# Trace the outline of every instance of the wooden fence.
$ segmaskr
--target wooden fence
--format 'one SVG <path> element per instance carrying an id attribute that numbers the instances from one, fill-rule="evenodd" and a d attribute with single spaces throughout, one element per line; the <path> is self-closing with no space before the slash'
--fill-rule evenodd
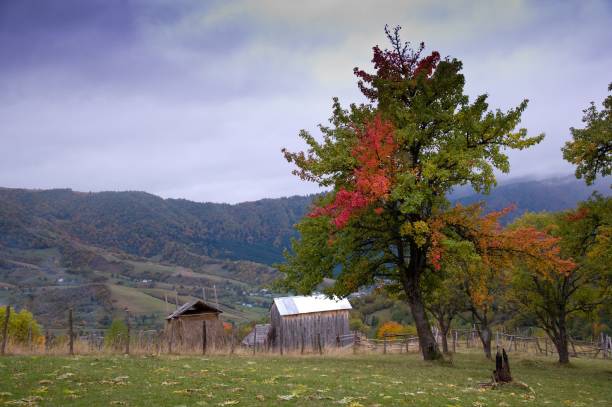
<path id="1" fill-rule="evenodd" d="M 539 337 L 505 333 L 496 331 L 492 339 L 492 349 L 494 353 L 498 346 L 510 353 L 517 353 L 534 354 L 546 356 L 553 356 L 558 352 L 548 337 Z M 353 347 L 355 352 L 368 353 L 397 353 L 420 352 L 418 337 L 412 335 L 390 334 L 380 339 L 373 339 L 360 335 L 355 336 Z M 569 346 L 569 352 L 572 357 L 580 357 L 612 359 L 612 337 L 602 333 L 597 341 L 576 340 L 570 337 Z M 450 352 L 463 352 L 475 349 L 482 350 L 482 344 L 477 329 L 469 330 L 451 330 L 447 336 L 448 347 Z M 442 338 L 439 331 L 434 329 L 434 336 L 439 346 L 441 346 Z"/>
<path id="2" fill-rule="evenodd" d="M 116 337 L 112 342 L 105 340 L 106 330 L 75 327 L 71 309 L 67 316 L 66 326 L 57 329 L 44 331 L 44 340 L 33 338 L 31 327 L 26 340 L 12 340 L 8 334 L 8 318 L 4 319 L 4 324 L 0 328 L 0 354 L 11 353 L 64 354 L 130 353 L 135 354 L 196 354 L 271 353 L 276 351 L 266 346 L 239 346 L 236 329 L 227 332 L 222 343 L 207 343 L 206 339 L 196 346 L 188 346 L 178 342 L 164 330 L 156 329 L 133 329 L 130 323 L 129 314 L 126 319 L 127 331 L 125 335 Z M 381 339 L 368 338 L 361 334 L 355 332 L 347 335 L 338 335 L 333 343 L 322 345 L 320 340 L 315 348 L 302 348 L 285 354 L 377 353 L 407 353 L 420 351 L 418 337 L 411 335 L 386 335 Z M 498 347 L 510 352 L 554 356 L 557 352 L 549 338 L 496 331 L 493 336 L 492 341 L 493 352 Z M 582 357 L 612 359 L 612 336 L 602 333 L 596 341 L 577 340 L 570 337 L 569 349 L 571 357 Z M 464 352 L 483 348 L 476 329 L 451 330 L 447 336 L 447 341 L 450 352 Z M 437 343 L 441 346 L 442 338 L 439 330 L 434 327 L 434 333 Z M 7 315 L 12 311 L 7 306 Z M 205 328 L 202 337 L 207 337 Z"/>

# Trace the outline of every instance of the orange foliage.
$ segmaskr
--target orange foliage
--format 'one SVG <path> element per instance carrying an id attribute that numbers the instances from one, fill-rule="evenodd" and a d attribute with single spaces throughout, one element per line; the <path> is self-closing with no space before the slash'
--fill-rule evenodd
<path id="1" fill-rule="evenodd" d="M 394 335 L 409 334 L 414 333 L 414 328 L 410 326 L 405 326 L 394 321 L 389 321 L 382 324 L 378 329 L 376 334 L 377 338 L 384 338 L 385 335 Z"/>
<path id="2" fill-rule="evenodd" d="M 566 274 L 571 272 L 576 266 L 572 260 L 564 259 L 560 256 L 559 238 L 554 237 L 533 227 L 521 227 L 513 229 L 503 228 L 498 220 L 515 208 L 510 207 L 482 215 L 482 205 L 477 204 L 465 207 L 458 205 L 442 214 L 432 218 L 429 224 L 431 231 L 431 245 L 429 255 L 430 260 L 436 269 L 440 268 L 440 263 L 444 253 L 443 241 L 447 238 L 447 234 L 454 233 L 458 234 L 461 238 L 472 242 L 477 253 L 481 258 L 484 267 L 495 268 L 503 268 L 508 266 L 517 259 L 524 261 L 530 267 L 544 275 L 550 276 L 551 272 Z"/>

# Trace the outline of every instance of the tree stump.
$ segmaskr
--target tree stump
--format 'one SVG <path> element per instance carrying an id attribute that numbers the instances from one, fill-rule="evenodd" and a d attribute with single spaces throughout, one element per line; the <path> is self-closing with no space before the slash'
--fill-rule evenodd
<path id="1" fill-rule="evenodd" d="M 505 349 L 502 349 L 501 355 L 498 349 L 496 356 L 496 368 L 493 372 L 493 378 L 496 383 L 507 383 L 512 381 L 508 359 L 507 352 L 506 354 Z"/>

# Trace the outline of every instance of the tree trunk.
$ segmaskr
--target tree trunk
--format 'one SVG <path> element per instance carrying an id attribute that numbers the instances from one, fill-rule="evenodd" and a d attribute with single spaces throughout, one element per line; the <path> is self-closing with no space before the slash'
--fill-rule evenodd
<path id="1" fill-rule="evenodd" d="M 559 364 L 568 364 L 569 362 L 568 340 L 567 331 L 564 318 L 559 321 L 559 329 L 557 337 L 551 338 L 557 350 L 558 354 Z"/>
<path id="2" fill-rule="evenodd" d="M 449 324 L 445 324 L 444 318 L 440 318 L 438 322 L 440 326 L 440 330 L 442 343 L 442 350 L 444 354 L 449 353 L 448 346 L 447 335 L 450 328 L 450 322 Z"/>
<path id="3" fill-rule="evenodd" d="M 410 256 L 410 263 L 407 270 L 402 270 L 402 280 L 404 288 L 416 327 L 421 351 L 424 360 L 435 360 L 441 358 L 441 355 L 434 337 L 431 328 L 425 309 L 422 296 L 420 284 L 420 277 L 421 273 L 425 268 L 425 253 L 422 249 L 412 246 Z"/>
<path id="4" fill-rule="evenodd" d="M 479 336 L 483 345 L 483 348 L 485 355 L 488 359 L 492 359 L 491 346 L 492 336 L 490 328 L 487 326 L 485 326 L 478 329 Z"/>

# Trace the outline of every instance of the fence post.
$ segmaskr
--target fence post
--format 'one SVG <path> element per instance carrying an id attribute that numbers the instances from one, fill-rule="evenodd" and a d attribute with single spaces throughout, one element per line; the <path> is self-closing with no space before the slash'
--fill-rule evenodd
<path id="1" fill-rule="evenodd" d="M 358 339 L 358 335 L 356 330 L 354 333 L 353 351 L 353 354 L 355 354 L 357 353 Z"/>
<path id="2" fill-rule="evenodd" d="M 322 348 L 321 336 L 320 333 L 317 333 L 317 339 L 319 351 L 319 354 L 321 354 L 323 353 Z"/>
<path id="3" fill-rule="evenodd" d="M 126 347 L 125 352 L 128 356 L 130 353 L 130 347 L 131 333 L 130 316 L 129 311 L 126 307 L 125 312 L 126 310 L 126 322 L 127 330 Z"/>
<path id="4" fill-rule="evenodd" d="M 341 345 L 340 338 L 339 334 L 337 334 L 336 339 L 336 347 L 339 348 L 340 348 Z"/>
<path id="5" fill-rule="evenodd" d="M 69 355 L 74 355 L 74 341 L 73 320 L 73 310 L 71 307 L 69 310 L 68 320 L 69 328 Z"/>
<path id="6" fill-rule="evenodd" d="M 204 319 L 202 322 L 202 355 L 204 355 L 206 354 L 207 342 L 207 333 L 206 322 Z"/>
<path id="7" fill-rule="evenodd" d="M 28 335 L 27 339 L 28 349 L 30 351 L 32 351 L 32 346 L 33 348 L 32 341 L 32 328 L 31 321 L 28 326 Z"/>
<path id="8" fill-rule="evenodd" d="M 0 351 L 1 355 L 5 355 L 6 345 L 8 337 L 8 326 L 10 315 L 11 310 L 11 306 L 7 304 L 4 322 L 2 331 L 3 333 L 2 338 L 2 342 Z"/>
<path id="9" fill-rule="evenodd" d="M 387 352 L 387 334 L 384 334 L 383 337 L 383 354 L 386 354 Z"/>
<path id="10" fill-rule="evenodd" d="M 456 353 L 456 348 L 457 334 L 457 330 L 453 330 L 455 331 L 452 331 L 452 345 L 453 353 Z"/>
<path id="11" fill-rule="evenodd" d="M 253 349 L 253 354 L 254 356 L 256 352 L 257 340 L 257 324 L 255 324 L 254 329 Z M 282 354 L 282 351 L 281 352 Z"/>
<path id="12" fill-rule="evenodd" d="M 45 352 L 49 352 L 50 348 L 50 342 L 51 338 L 49 332 L 49 330 L 46 330 L 45 333 Z"/>
<path id="13" fill-rule="evenodd" d="M 235 346 L 236 332 L 234 323 L 232 322 L 231 338 L 230 349 L 230 354 L 233 355 L 235 351 Z"/>

